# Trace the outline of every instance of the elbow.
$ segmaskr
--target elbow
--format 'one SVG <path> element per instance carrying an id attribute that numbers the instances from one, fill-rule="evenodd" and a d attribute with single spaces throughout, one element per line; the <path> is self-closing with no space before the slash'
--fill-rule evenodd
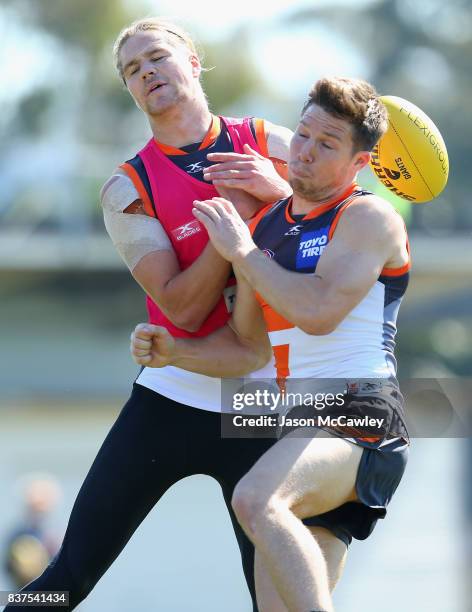
<path id="1" fill-rule="evenodd" d="M 164 305 L 162 301 L 158 302 L 151 295 L 151 297 L 158 306 L 167 319 L 175 326 L 185 331 L 192 333 L 197 332 L 201 327 L 205 321 L 206 317 L 192 309 L 188 308 L 184 309 L 179 309 L 175 306 L 168 305 Z"/>
<path id="2" fill-rule="evenodd" d="M 245 376 L 261 369 L 272 359 L 272 349 L 270 344 L 261 350 L 261 346 L 255 347 L 251 347 L 250 349 L 246 349 L 246 357 L 240 360 L 237 376 Z"/>
<path id="3" fill-rule="evenodd" d="M 205 319 L 201 317 L 196 316 L 191 313 L 181 312 L 183 313 L 170 313 L 167 315 L 172 324 L 181 329 L 188 332 L 193 333 L 198 331 L 201 327 Z"/>
<path id="4" fill-rule="evenodd" d="M 254 351 L 252 360 L 251 367 L 246 373 L 247 374 L 261 369 L 269 363 L 273 356 L 273 352 L 270 343 L 267 343 L 267 345 L 257 347 L 257 350 Z"/>
<path id="5" fill-rule="evenodd" d="M 269 343 L 263 350 L 259 350 L 255 356 L 255 361 L 253 369 L 250 371 L 255 371 L 261 369 L 269 363 L 273 356 L 272 346 Z"/>
<path id="6" fill-rule="evenodd" d="M 336 328 L 338 324 L 337 322 L 330 318 L 312 317 L 313 318 L 308 318 L 303 321 L 299 322 L 297 326 L 304 332 L 309 335 L 318 336 L 323 336 L 331 334 Z"/>

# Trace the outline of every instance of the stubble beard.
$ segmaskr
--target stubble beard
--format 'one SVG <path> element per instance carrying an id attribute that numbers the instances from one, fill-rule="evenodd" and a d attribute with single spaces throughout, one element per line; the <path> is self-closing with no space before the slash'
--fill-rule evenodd
<path id="1" fill-rule="evenodd" d="M 301 179 L 293 178 L 288 181 L 294 192 L 305 200 L 312 201 L 316 202 L 323 198 L 324 193 L 326 192 L 326 188 L 321 188 L 316 186 Z"/>
<path id="2" fill-rule="evenodd" d="M 184 92 L 178 90 L 170 91 L 170 86 L 166 85 L 169 89 L 162 98 L 150 103 L 146 109 L 146 114 L 152 117 L 161 117 L 177 106 L 181 102 L 187 99 Z"/>

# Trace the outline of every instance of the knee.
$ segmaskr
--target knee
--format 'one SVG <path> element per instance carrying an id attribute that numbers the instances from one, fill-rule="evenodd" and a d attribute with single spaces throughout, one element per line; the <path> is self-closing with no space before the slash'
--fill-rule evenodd
<path id="1" fill-rule="evenodd" d="M 266 491 L 252 479 L 248 478 L 243 478 L 235 488 L 232 499 L 232 507 L 239 522 L 250 538 L 253 539 L 264 530 L 264 526 L 272 521 L 283 506 L 283 502 L 276 495 Z"/>

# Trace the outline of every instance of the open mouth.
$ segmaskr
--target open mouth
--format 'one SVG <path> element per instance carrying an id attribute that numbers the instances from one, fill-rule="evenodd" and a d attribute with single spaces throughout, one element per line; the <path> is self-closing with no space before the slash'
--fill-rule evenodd
<path id="1" fill-rule="evenodd" d="M 147 93 L 147 95 L 149 95 L 159 89 L 160 89 L 166 85 L 163 83 L 156 83 L 154 84 L 153 84 Z"/>

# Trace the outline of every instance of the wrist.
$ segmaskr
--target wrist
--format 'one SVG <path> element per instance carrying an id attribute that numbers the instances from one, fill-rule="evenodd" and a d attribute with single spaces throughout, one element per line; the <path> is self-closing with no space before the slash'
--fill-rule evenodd
<path id="1" fill-rule="evenodd" d="M 172 355 L 170 355 L 168 361 L 168 365 L 171 365 L 177 367 L 179 366 L 179 361 L 185 357 L 186 351 L 186 340 L 181 338 L 174 338 L 174 349 Z"/>
<path id="2" fill-rule="evenodd" d="M 277 186 L 278 190 L 278 195 L 279 199 L 282 199 L 290 196 L 294 193 L 289 183 L 282 179 L 280 179 L 280 181 Z"/>
<path id="3" fill-rule="evenodd" d="M 259 250 L 257 246 L 253 243 L 245 248 L 238 251 L 232 261 L 233 266 L 238 266 L 239 269 L 243 271 L 251 260 L 258 257 Z"/>

